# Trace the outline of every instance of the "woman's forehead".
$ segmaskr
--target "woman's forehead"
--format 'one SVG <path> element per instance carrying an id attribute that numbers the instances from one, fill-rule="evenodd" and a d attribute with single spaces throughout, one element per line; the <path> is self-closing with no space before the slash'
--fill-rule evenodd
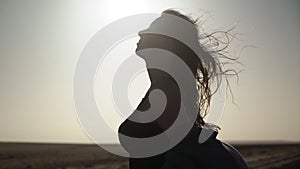
<path id="1" fill-rule="evenodd" d="M 191 33 L 194 35 L 195 32 L 197 32 L 197 29 L 194 24 L 178 16 L 163 13 L 160 17 L 154 20 L 147 29 L 140 31 L 139 34 L 148 33 L 164 34 L 164 32 L 176 32 L 175 34 L 180 33 L 178 32 L 183 32 L 188 34 Z"/>
<path id="2" fill-rule="evenodd" d="M 162 17 L 161 19 L 162 16 L 156 19 L 152 22 L 151 22 L 149 27 L 145 29 L 140 31 L 139 33 L 141 34 L 144 33 L 148 33 L 152 31 L 150 30 L 154 30 L 161 29 L 162 27 L 166 27 L 168 25 L 164 24 Z"/>

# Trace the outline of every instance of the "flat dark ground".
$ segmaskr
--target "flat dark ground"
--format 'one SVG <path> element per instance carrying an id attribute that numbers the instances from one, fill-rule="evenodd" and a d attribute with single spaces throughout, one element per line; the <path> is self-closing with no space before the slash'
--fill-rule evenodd
<path id="1" fill-rule="evenodd" d="M 94 145 L 84 145 L 62 144 L 44 144 L 22 143 L 0 143 L 0 169 L 128 169 L 128 159 L 111 154 Z M 237 148 L 246 160 L 251 169 L 300 169 L 300 144 L 256 144 L 238 145 L 233 145 Z"/>

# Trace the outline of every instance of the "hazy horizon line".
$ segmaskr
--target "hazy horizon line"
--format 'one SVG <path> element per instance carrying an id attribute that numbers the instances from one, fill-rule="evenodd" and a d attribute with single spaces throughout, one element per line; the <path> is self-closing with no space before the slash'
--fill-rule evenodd
<path id="1" fill-rule="evenodd" d="M 300 144 L 300 141 L 296 141 L 278 140 L 258 140 L 254 141 L 250 140 L 252 141 L 222 141 L 224 142 L 235 145 L 279 145 Z M 36 141 L 1 141 L 0 139 L 0 144 L 34 144 L 39 145 L 37 144 L 44 145 L 84 145 L 98 145 L 95 143 L 77 142 L 58 142 Z M 107 145 L 119 145 L 121 144 L 113 143 L 102 143 L 100 144 Z"/>

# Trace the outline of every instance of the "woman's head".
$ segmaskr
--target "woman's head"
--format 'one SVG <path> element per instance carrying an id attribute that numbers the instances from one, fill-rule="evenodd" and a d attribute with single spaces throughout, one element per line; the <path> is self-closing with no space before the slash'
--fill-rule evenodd
<path id="1" fill-rule="evenodd" d="M 162 12 L 162 16 L 152 22 L 149 28 L 140 32 L 139 31 L 140 40 L 137 46 L 136 52 L 140 56 L 146 61 L 146 64 L 152 60 L 153 60 L 153 56 L 145 56 L 139 52 L 144 49 L 153 48 L 157 48 L 165 50 L 171 52 L 182 59 L 192 72 L 194 76 L 196 85 L 198 92 L 198 98 L 197 102 L 199 105 L 199 111 L 198 116 L 196 122 L 200 125 L 204 125 L 203 119 L 207 112 L 209 107 L 212 94 L 211 87 L 212 80 L 217 79 L 216 75 L 218 71 L 221 71 L 221 67 L 219 66 L 218 62 L 212 55 L 212 53 L 208 52 L 203 45 L 200 44 L 199 39 L 199 33 L 198 29 L 197 20 L 193 20 L 192 18 L 182 14 L 176 10 L 169 9 Z M 148 73 L 151 79 L 151 72 Z M 164 32 L 168 35 L 166 35 L 160 32 Z"/>

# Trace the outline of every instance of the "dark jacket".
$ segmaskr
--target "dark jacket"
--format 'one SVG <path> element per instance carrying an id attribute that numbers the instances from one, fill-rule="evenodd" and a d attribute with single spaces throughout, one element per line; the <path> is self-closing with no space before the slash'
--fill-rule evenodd
<path id="1" fill-rule="evenodd" d="M 129 158 L 129 165 L 130 169 L 248 169 L 247 164 L 235 148 L 217 139 L 216 137 L 218 133 L 214 131 L 210 138 L 205 142 L 200 144 L 198 141 L 199 136 L 202 129 L 195 125 L 194 125 L 184 139 L 182 140 L 175 146 L 166 152 L 152 157 L 144 158 Z M 145 123 L 139 123 L 131 121 L 127 119 L 123 122 L 119 128 L 119 139 L 122 146 L 129 153 L 139 145 L 129 145 L 128 142 L 124 141 L 124 137 L 120 133 L 127 136 L 135 138 L 146 138 L 154 136 L 164 132 L 156 121 Z M 148 98 L 149 91 L 137 108 L 139 110 L 147 110 L 150 106 Z M 168 106 L 173 107 L 177 104 L 166 105 L 168 111 Z M 170 97 L 175 92 L 170 91 Z M 143 150 L 143 145 L 139 147 Z M 164 117 L 169 119 L 169 116 Z"/>
<path id="2" fill-rule="evenodd" d="M 129 165 L 130 169 L 248 169 L 247 165 L 243 158 L 235 148 L 228 144 L 221 141 L 216 138 L 218 132 L 216 132 L 205 142 L 200 144 L 198 140 L 201 129 L 194 125 L 194 126 L 185 138 L 178 144 L 174 147 L 168 151 L 162 154 L 151 157 L 145 158 L 129 158 Z M 125 135 L 129 128 L 130 129 L 138 131 L 141 128 L 135 128 L 132 126 L 130 126 L 130 121 L 126 120 L 119 128 L 119 132 L 121 132 Z M 126 145 L 122 146 L 126 149 Z M 153 130 L 155 125 L 153 123 Z M 159 127 L 156 128 L 159 130 Z M 128 127 L 126 130 L 126 126 Z"/>

